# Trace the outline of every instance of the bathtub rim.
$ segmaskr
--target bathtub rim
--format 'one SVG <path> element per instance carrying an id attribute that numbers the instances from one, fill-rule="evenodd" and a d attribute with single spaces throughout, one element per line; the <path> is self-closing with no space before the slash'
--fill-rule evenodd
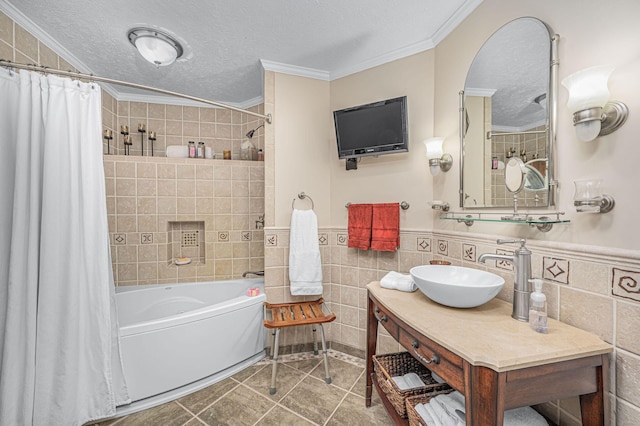
<path id="1" fill-rule="evenodd" d="M 230 312 L 259 304 L 263 304 L 266 300 L 266 296 L 264 290 L 264 278 L 244 278 L 237 280 L 233 280 L 198 282 L 194 282 L 175 284 L 161 284 L 130 286 L 120 291 L 116 290 L 116 294 L 137 291 L 147 291 L 155 289 L 178 286 L 198 286 L 217 285 L 234 282 L 236 286 L 240 282 L 260 288 L 260 294 L 256 296 L 241 295 L 212 305 L 207 305 L 200 308 L 146 321 L 125 325 L 119 324 L 119 334 L 121 338 L 154 331 L 166 328 L 184 325 L 212 317 L 223 315 Z"/>

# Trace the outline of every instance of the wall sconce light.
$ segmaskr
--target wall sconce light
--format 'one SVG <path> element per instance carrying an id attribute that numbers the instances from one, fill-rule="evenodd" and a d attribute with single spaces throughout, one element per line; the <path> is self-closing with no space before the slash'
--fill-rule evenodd
<path id="1" fill-rule="evenodd" d="M 453 163 L 453 159 L 451 155 L 443 152 L 443 144 L 444 138 L 440 137 L 426 139 L 424 142 L 426 149 L 426 154 L 429 164 L 430 173 L 435 177 L 441 171 L 446 172 L 450 170 Z"/>
<path id="2" fill-rule="evenodd" d="M 153 64 L 157 67 L 170 65 L 183 55 L 183 47 L 174 37 L 164 32 L 155 29 L 139 27 L 129 30 L 128 35 L 128 39 L 136 48 L 144 59 Z"/>
<path id="3" fill-rule="evenodd" d="M 573 123 L 576 128 L 577 137 L 583 141 L 590 141 L 596 138 L 613 132 L 623 125 L 628 115 L 628 108 L 624 103 L 617 101 L 609 101 L 610 93 L 608 89 L 608 78 L 614 70 L 614 66 L 598 66 L 579 71 L 566 77 L 561 83 L 569 92 L 568 108 L 573 114 Z"/>
<path id="4" fill-rule="evenodd" d="M 606 213 L 610 211 L 614 208 L 615 204 L 613 197 L 602 193 L 601 188 L 602 180 L 596 179 L 592 180 L 578 180 L 574 181 L 575 188 L 574 203 L 577 212 Z"/>

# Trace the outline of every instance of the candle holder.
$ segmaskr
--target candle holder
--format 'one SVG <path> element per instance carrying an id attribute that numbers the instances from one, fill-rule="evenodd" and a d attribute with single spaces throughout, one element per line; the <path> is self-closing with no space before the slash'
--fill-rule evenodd
<path id="1" fill-rule="evenodd" d="M 107 140 L 107 154 L 110 154 L 110 142 L 113 138 L 113 134 L 112 130 L 105 129 L 104 132 L 103 138 L 106 140 Z"/>
<path id="2" fill-rule="evenodd" d="M 146 125 L 142 123 L 141 122 L 138 126 L 138 132 L 140 133 L 141 137 L 141 156 L 144 156 L 144 133 L 146 133 Z"/>
<path id="3" fill-rule="evenodd" d="M 128 126 L 124 125 L 121 125 L 120 132 L 123 136 L 124 142 L 124 149 L 125 155 L 128 155 L 128 145 L 127 140 L 129 133 L 129 131 Z"/>
<path id="4" fill-rule="evenodd" d="M 130 147 L 133 143 L 130 135 L 126 135 L 125 137 L 124 135 L 125 154 L 126 155 L 130 155 Z"/>
<path id="5" fill-rule="evenodd" d="M 149 131 L 148 138 L 148 139 L 150 143 L 151 152 L 151 156 L 154 156 L 154 143 L 157 138 L 156 136 L 156 132 L 152 131 Z"/>

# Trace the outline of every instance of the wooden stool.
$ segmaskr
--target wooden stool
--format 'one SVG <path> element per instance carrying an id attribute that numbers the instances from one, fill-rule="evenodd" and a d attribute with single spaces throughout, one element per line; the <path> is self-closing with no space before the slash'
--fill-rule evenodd
<path id="1" fill-rule="evenodd" d="M 264 326 L 272 330 L 272 335 L 274 336 L 273 343 L 271 347 L 271 358 L 273 359 L 272 376 L 270 391 L 272 395 L 276 393 L 276 381 L 279 335 L 281 328 L 304 325 L 312 325 L 314 345 L 314 354 L 318 355 L 318 348 L 316 336 L 316 324 L 320 325 L 322 336 L 322 345 L 326 377 L 325 380 L 327 384 L 331 384 L 331 378 L 329 372 L 325 334 L 323 327 L 323 323 L 333 322 L 336 318 L 335 314 L 329 311 L 324 302 L 323 298 L 313 301 L 297 302 L 277 304 L 264 303 L 265 315 Z"/>

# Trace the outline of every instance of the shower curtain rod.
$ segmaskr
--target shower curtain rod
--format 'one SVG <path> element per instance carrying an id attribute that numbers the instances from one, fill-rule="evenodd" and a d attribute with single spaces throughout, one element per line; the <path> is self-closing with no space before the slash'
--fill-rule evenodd
<path id="1" fill-rule="evenodd" d="M 139 84 L 122 81 L 78 72 L 60 70 L 43 66 L 18 63 L 0 58 L 0 66 L 11 68 L 21 69 L 63 76 L 81 78 L 96 82 L 102 82 L 151 91 L 192 100 L 257 117 L 264 119 L 267 123 L 272 124 L 272 118 L 271 114 L 266 115 L 231 106 L 217 102 L 180 93 Z"/>

